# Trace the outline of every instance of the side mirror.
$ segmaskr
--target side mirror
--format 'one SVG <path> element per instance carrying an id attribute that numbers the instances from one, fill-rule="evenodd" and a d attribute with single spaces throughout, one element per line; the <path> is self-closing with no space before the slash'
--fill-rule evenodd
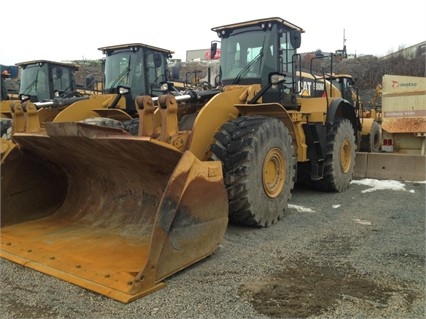
<path id="1" fill-rule="evenodd" d="M 58 79 L 62 78 L 63 73 L 63 69 L 59 67 L 57 67 L 55 68 L 56 72 L 56 78 Z"/>
<path id="2" fill-rule="evenodd" d="M 155 53 L 153 57 L 154 59 L 154 66 L 157 68 L 161 66 L 162 64 L 162 58 L 161 54 L 157 53 Z"/>
<path id="3" fill-rule="evenodd" d="M 214 59 L 215 56 L 217 51 L 217 44 L 218 43 L 214 42 L 211 44 L 210 53 L 210 59 Z"/>
<path id="4" fill-rule="evenodd" d="M 301 32 L 297 30 L 292 30 L 290 33 L 290 42 L 293 48 L 296 49 L 300 48 L 301 44 Z"/>
<path id="5" fill-rule="evenodd" d="M 94 88 L 95 78 L 93 74 L 90 74 L 86 76 L 85 81 L 85 88 L 91 90 L 95 89 Z"/>

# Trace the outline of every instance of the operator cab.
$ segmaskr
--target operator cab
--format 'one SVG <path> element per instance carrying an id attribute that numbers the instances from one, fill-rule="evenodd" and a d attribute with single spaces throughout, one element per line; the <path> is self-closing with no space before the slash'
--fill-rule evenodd
<path id="1" fill-rule="evenodd" d="M 128 44 L 98 48 L 106 55 L 104 62 L 104 88 L 103 92 L 106 94 L 119 94 L 123 91 L 126 101 L 126 111 L 130 114 L 136 114 L 135 103 L 136 97 L 140 95 L 149 95 L 154 97 L 164 94 L 163 86 L 168 80 L 167 75 L 168 59 L 172 57 L 173 52 L 168 50 L 155 47 L 140 43 Z"/>
<path id="2" fill-rule="evenodd" d="M 221 40 L 220 71 L 220 79 L 222 86 L 259 84 L 263 87 L 268 85 L 269 73 L 274 72 L 279 72 L 286 75 L 286 79 L 283 83 L 273 86 L 263 93 L 262 99 L 263 103 L 280 101 L 284 105 L 290 105 L 295 102 L 293 96 L 297 90 L 295 60 L 300 59 L 297 50 L 300 46 L 303 29 L 280 18 L 267 18 L 212 28 L 217 34 Z M 211 57 L 214 52 L 215 42 L 212 47 Z"/>
<path id="3" fill-rule="evenodd" d="M 32 61 L 17 63 L 17 64 L 21 69 L 21 79 L 19 93 L 21 99 L 29 97 L 32 102 L 39 102 L 48 101 L 60 97 L 66 97 L 71 96 L 76 93 L 75 72 L 79 69 L 76 64 L 57 62 L 45 60 L 34 60 Z"/>

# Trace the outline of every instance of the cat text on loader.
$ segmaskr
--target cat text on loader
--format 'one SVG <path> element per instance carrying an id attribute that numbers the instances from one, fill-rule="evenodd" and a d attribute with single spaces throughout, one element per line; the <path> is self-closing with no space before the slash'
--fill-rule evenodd
<path id="1" fill-rule="evenodd" d="M 280 18 L 266 18 L 213 28 L 221 39 L 221 92 L 205 90 L 184 95 L 138 96 L 135 105 L 139 120 L 139 131 L 136 137 L 121 129 L 76 122 L 46 123 L 46 134 L 15 133 L 14 137 L 29 160 L 45 165 L 40 181 L 51 192 L 46 192 L 42 205 L 25 206 L 25 198 L 18 202 L 15 197 L 16 189 L 2 198 L 1 256 L 29 267 L 65 280 L 123 302 L 129 302 L 150 293 L 163 286 L 164 279 L 213 253 L 223 239 L 228 222 L 255 227 L 268 227 L 283 217 L 297 176 L 324 191 L 345 191 L 352 180 L 357 135 L 360 129 L 354 106 L 341 98 L 297 98 L 297 67 L 301 57 L 297 54 L 303 29 Z M 182 108 L 188 109 L 185 114 L 179 113 Z M 191 103 L 197 107 L 187 108 Z"/>

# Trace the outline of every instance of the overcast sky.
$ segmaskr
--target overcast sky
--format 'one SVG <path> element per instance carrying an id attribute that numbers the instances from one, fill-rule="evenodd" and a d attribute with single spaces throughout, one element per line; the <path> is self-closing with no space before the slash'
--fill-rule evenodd
<path id="1" fill-rule="evenodd" d="M 278 0 L 264 0 L 259 2 L 231 0 L 196 1 L 192 0 L 175 1 L 123 0 L 117 1 L 81 0 L 67 1 L 35 0 L 1 1 L 1 35 L 0 64 L 8 65 L 36 59 L 45 59 L 59 61 L 90 59 L 99 59 L 103 57 L 99 47 L 129 43 L 143 43 L 175 51 L 173 58 L 186 59 L 186 50 L 195 50 L 209 48 L 211 41 L 218 39 L 211 28 L 227 24 L 268 17 L 280 17 L 304 29 L 300 53 L 320 49 L 325 52 L 332 52 L 343 47 L 344 33 L 349 54 L 382 56 L 426 40 L 426 0 L 417 0 L 390 2 L 369 0 L 339 1 L 330 0 L 322 1 L 304 0 L 300 1 Z"/>

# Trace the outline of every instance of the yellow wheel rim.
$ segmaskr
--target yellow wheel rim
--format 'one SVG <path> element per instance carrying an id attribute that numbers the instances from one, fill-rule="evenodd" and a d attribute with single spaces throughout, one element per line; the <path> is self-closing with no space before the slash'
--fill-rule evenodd
<path id="1" fill-rule="evenodd" d="M 286 172 L 285 164 L 285 160 L 281 150 L 277 148 L 272 148 L 267 154 L 264 161 L 263 168 L 263 178 L 262 178 L 264 190 L 268 197 L 273 198 L 278 197 L 282 190 L 285 184 Z"/>
<path id="2" fill-rule="evenodd" d="M 340 163 L 342 171 L 345 173 L 349 172 L 351 165 L 352 158 L 351 145 L 348 139 L 345 139 L 341 146 L 340 159 Z"/>

